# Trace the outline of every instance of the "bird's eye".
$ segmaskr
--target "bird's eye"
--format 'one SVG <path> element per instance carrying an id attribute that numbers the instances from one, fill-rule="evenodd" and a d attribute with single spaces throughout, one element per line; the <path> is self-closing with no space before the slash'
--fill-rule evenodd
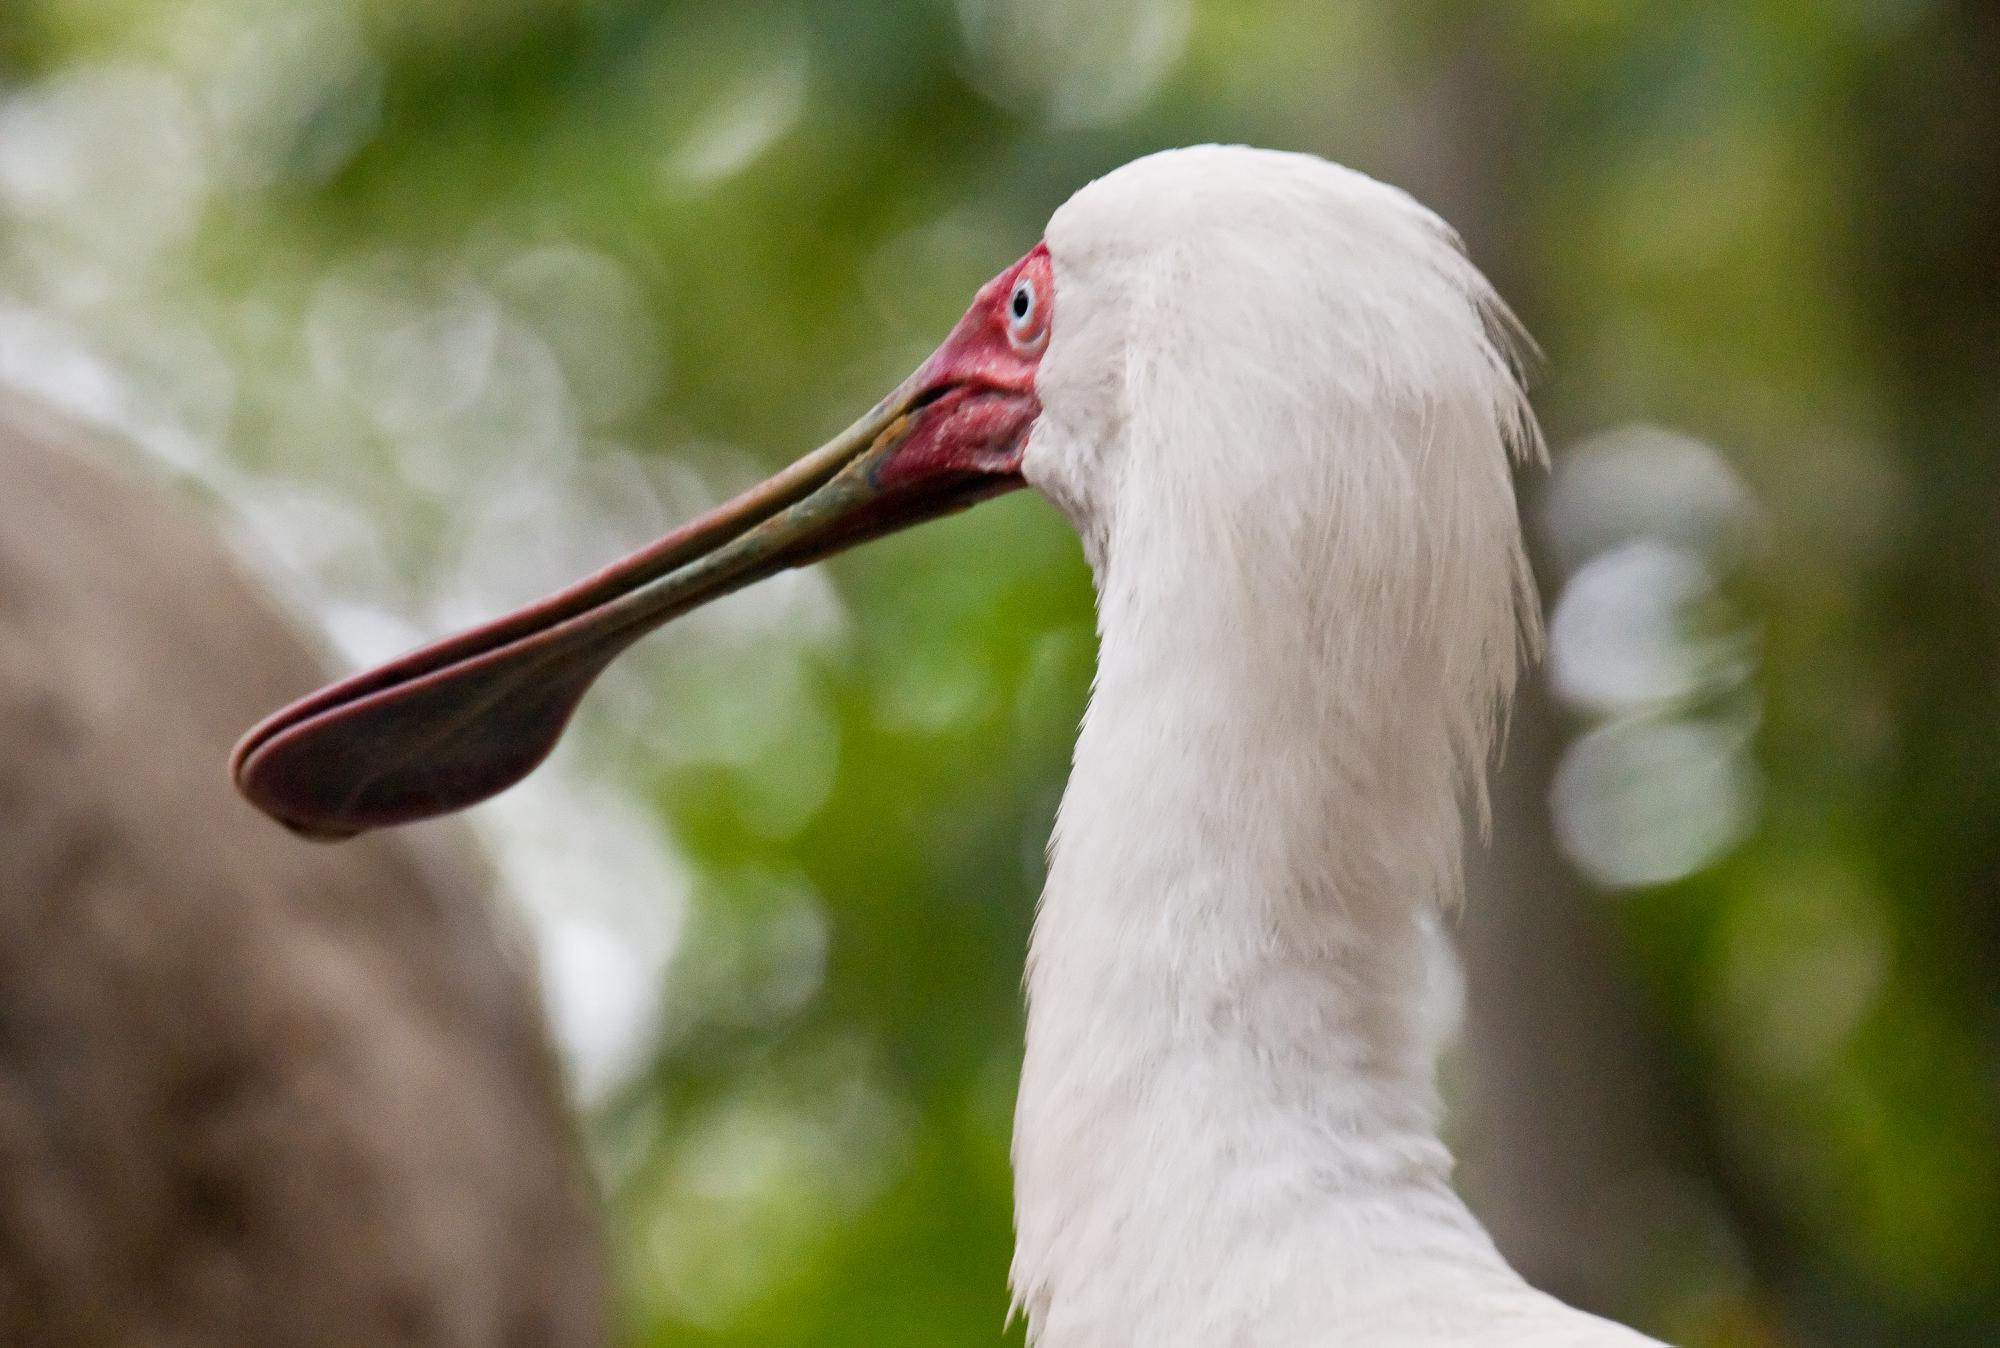
<path id="1" fill-rule="evenodd" d="M 1045 336 L 1039 299 L 1033 280 L 1023 275 L 1012 290 L 1007 307 L 1007 316 L 1009 336 L 1016 346 L 1026 348 L 1038 346 Z"/>

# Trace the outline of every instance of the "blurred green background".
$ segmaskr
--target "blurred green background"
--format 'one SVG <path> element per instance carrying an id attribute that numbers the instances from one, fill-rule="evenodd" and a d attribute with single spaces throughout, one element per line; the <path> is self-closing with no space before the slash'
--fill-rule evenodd
<path id="1" fill-rule="evenodd" d="M 762 5 L 583 0 L 8 0 L 0 4 L 0 379 L 123 432 L 217 518 L 350 663 L 373 659 L 567 581 L 820 441 L 904 374 L 1077 185 L 1146 150 L 1213 139 L 1311 150 L 1403 184 L 1455 222 L 1544 348 L 1537 404 L 1558 454 L 1555 473 L 1523 483 L 1552 617 L 1551 655 L 1524 704 L 1464 927 L 1468 1040 L 1446 1070 L 1471 1196 L 1524 1269 L 1557 1290 L 1689 1345 L 2000 1343 L 2000 22 L 1991 6 L 1915 0 L 1762 0 L 1725 6 L 1538 0 L 1507 6 L 1307 0 L 852 0 Z M 1093 661 L 1088 574 L 1056 513 L 1027 493 L 737 597 L 652 643 L 602 689 L 551 768 L 477 817 L 531 919 L 610 1204 L 631 1342 L 714 1346 L 1005 1342 L 1009 1113 L 1020 1044 L 1019 975 L 1045 839 Z"/>

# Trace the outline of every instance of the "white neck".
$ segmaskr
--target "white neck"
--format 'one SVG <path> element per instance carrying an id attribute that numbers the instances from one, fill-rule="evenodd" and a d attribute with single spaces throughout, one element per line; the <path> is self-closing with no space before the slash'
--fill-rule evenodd
<path id="1" fill-rule="evenodd" d="M 1457 871 L 1458 806 L 1452 765 L 1402 753 L 1409 708 L 1422 717 L 1436 680 L 1421 661 L 1331 637 L 1304 594 L 1246 603 L 1238 579 L 1191 561 L 1120 576 L 1099 557 L 1102 665 L 1060 814 L 1030 956 L 1028 1033 L 1014 1144 L 1018 1237 L 1012 1283 L 1040 1348 L 1436 1343 L 1637 1344 L 1645 1341 L 1532 1292 L 1506 1265 L 1450 1187 L 1423 1011 L 1428 916 Z"/>

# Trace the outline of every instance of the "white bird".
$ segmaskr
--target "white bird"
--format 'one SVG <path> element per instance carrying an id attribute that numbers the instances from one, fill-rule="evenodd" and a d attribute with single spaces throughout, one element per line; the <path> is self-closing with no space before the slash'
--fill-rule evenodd
<path id="1" fill-rule="evenodd" d="M 1514 321 L 1443 222 L 1402 192 L 1308 155 L 1206 146 L 1145 157 L 1085 187 L 1054 214 L 1042 244 L 987 285 L 937 354 L 849 431 L 758 488 L 560 596 L 317 694 L 254 729 L 235 759 L 245 794 L 297 829 L 332 835 L 452 809 L 498 791 L 538 763 L 596 673 L 643 630 L 752 579 L 1025 482 L 1052 500 L 1078 529 L 1097 585 L 1100 664 L 1056 826 L 1028 964 L 1028 1030 L 1014 1135 L 1017 1235 L 1011 1285 L 1038 1348 L 1520 1345 L 1625 1348 L 1654 1342 L 1536 1292 L 1509 1267 L 1452 1188 L 1423 1008 L 1427 925 L 1459 895 L 1464 804 L 1483 808 L 1483 768 L 1536 620 L 1509 463 L 1541 452 L 1514 360 Z"/>

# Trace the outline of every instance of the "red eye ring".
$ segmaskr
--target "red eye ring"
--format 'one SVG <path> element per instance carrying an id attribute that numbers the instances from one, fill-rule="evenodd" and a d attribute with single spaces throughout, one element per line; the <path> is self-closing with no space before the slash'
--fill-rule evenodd
<path id="1" fill-rule="evenodd" d="M 1005 313 L 1008 337 L 1017 350 L 1029 351 L 1039 348 L 1047 338 L 1047 326 L 1044 320 L 1044 308 L 1033 277 L 1024 274 L 1018 278 L 1008 297 Z"/>

